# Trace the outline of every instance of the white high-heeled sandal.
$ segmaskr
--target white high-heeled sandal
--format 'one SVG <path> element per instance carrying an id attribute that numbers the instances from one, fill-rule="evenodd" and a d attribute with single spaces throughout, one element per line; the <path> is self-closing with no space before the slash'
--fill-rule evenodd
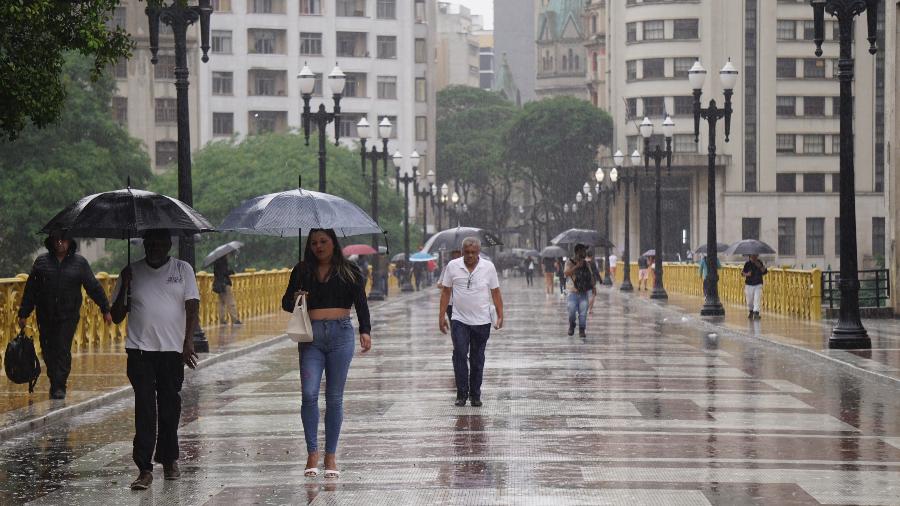
<path id="1" fill-rule="evenodd" d="M 319 473 L 319 469 L 316 467 L 312 467 L 314 468 L 309 468 L 305 469 L 304 474 L 305 477 L 317 477 Z"/>

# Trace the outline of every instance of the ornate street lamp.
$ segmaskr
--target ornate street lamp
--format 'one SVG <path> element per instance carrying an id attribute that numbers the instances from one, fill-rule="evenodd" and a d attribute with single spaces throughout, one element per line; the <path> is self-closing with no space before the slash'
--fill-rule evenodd
<path id="1" fill-rule="evenodd" d="M 427 230 L 428 206 L 429 198 L 431 201 L 431 205 L 434 206 L 434 197 L 436 193 L 436 185 L 433 183 L 435 175 L 433 170 L 429 170 L 427 174 L 424 177 L 422 189 L 419 187 L 418 180 L 414 186 L 415 194 L 418 202 L 418 198 L 422 198 L 423 220 L 423 240 L 427 239 L 428 234 Z"/>
<path id="2" fill-rule="evenodd" d="M 402 168 L 403 162 L 403 155 L 396 151 L 393 156 L 394 165 L 397 170 L 396 178 L 398 183 L 403 183 L 404 189 L 404 238 L 405 274 L 401 279 L 401 291 L 406 292 L 413 291 L 414 289 L 410 281 L 409 270 L 409 256 L 410 252 L 409 243 L 409 184 L 415 182 L 417 177 L 417 170 L 420 160 L 420 155 L 414 150 L 410 155 L 410 166 L 407 168 Z"/>
<path id="3" fill-rule="evenodd" d="M 356 125 L 361 147 L 360 153 L 361 159 L 362 174 L 365 178 L 366 160 L 371 161 L 371 207 L 373 220 L 378 221 L 378 162 L 382 160 L 383 170 L 386 174 L 388 162 L 388 141 L 392 131 L 392 124 L 385 118 L 379 125 L 378 132 L 382 142 L 382 151 L 378 151 L 376 143 L 374 141 L 370 152 L 366 150 L 366 146 L 371 127 L 364 116 Z M 384 275 L 382 258 L 376 252 L 373 270 L 373 282 L 368 298 L 372 300 L 384 300 L 387 291 L 382 291 L 382 279 Z M 379 234 L 372 234 L 372 246 L 378 253 L 379 245 Z"/>
<path id="4" fill-rule="evenodd" d="M 318 189 L 321 193 L 326 191 L 326 152 L 325 129 L 328 124 L 334 122 L 334 129 L 335 145 L 337 145 L 340 138 L 340 102 L 346 81 L 346 77 L 337 64 L 328 77 L 329 88 L 332 92 L 334 105 L 332 113 L 327 112 L 324 103 L 320 103 L 316 113 L 311 113 L 310 102 L 315 85 L 315 75 L 305 63 L 298 76 L 303 103 L 302 124 L 306 145 L 309 145 L 311 123 L 315 122 L 318 132 L 318 144 L 319 180 Z"/>
<path id="5" fill-rule="evenodd" d="M 612 287 L 613 283 L 611 276 L 609 261 L 610 253 L 610 204 L 614 197 L 616 190 L 616 184 L 618 180 L 618 172 L 616 168 L 610 169 L 609 178 L 607 179 L 603 168 L 598 167 L 595 173 L 596 185 L 596 190 L 599 196 L 605 194 L 605 233 L 607 240 L 605 248 L 605 262 L 604 285 Z M 624 156 L 621 151 L 617 151 L 614 156 L 615 163 L 620 166 L 623 161 Z"/>
<path id="6" fill-rule="evenodd" d="M 672 140 L 674 129 L 674 123 L 668 115 L 662 124 L 665 141 L 665 151 L 657 144 L 651 153 L 650 146 L 650 138 L 653 133 L 653 124 L 646 116 L 640 126 L 640 132 L 644 139 L 645 157 L 645 170 L 649 169 L 649 163 L 652 158 L 655 163 L 655 250 L 656 254 L 654 284 L 650 299 L 668 299 L 663 280 L 663 259 L 661 205 L 661 162 L 664 157 L 667 165 L 667 175 L 671 175 Z"/>
<path id="7" fill-rule="evenodd" d="M 158 61 L 159 35 L 159 26 L 160 22 L 170 26 L 173 32 L 175 47 L 175 77 L 177 116 L 177 129 L 178 199 L 193 207 L 189 109 L 188 91 L 189 87 L 189 70 L 187 62 L 187 31 L 190 26 L 199 21 L 201 30 L 201 39 L 202 61 L 207 63 L 210 46 L 210 19 L 212 11 L 210 0 L 199 0 L 198 6 L 187 6 L 187 2 L 175 0 L 169 5 L 155 5 L 146 7 L 145 12 L 148 17 L 151 55 L 151 63 L 155 65 Z M 194 267 L 196 262 L 193 236 L 184 236 L 179 238 L 179 258 Z M 209 353 L 209 345 L 204 334 L 198 323 L 193 339 L 195 351 L 199 353 Z"/>
<path id="8" fill-rule="evenodd" d="M 460 198 L 457 192 L 455 190 L 450 197 L 450 201 L 452 205 L 452 208 L 454 212 L 453 217 L 457 223 L 457 226 L 459 226 L 459 202 Z M 448 223 L 448 228 L 452 226 L 452 223 Z"/>
<path id="9" fill-rule="evenodd" d="M 871 349 L 871 341 L 861 321 L 858 296 L 859 292 L 855 202 L 855 182 L 853 124 L 853 106 L 852 84 L 854 77 L 854 62 L 852 47 L 854 17 L 866 12 L 868 33 L 869 53 L 874 55 L 877 51 L 877 11 L 879 0 L 810 0 L 814 13 L 814 33 L 815 53 L 818 58 L 822 55 L 821 45 L 824 39 L 824 12 L 838 18 L 839 42 L 838 76 L 840 83 L 840 277 L 838 286 L 841 294 L 838 319 L 829 338 L 829 348 L 844 349 Z"/>
<path id="10" fill-rule="evenodd" d="M 695 142 L 699 142 L 700 122 L 701 117 L 707 121 L 709 134 L 708 153 L 708 172 L 707 211 L 708 215 L 707 226 L 707 259 L 708 273 L 704 282 L 705 302 L 699 313 L 703 316 L 724 316 L 725 312 L 718 295 L 718 269 L 716 263 L 717 256 L 715 175 L 716 147 L 716 124 L 720 119 L 724 119 L 725 142 L 729 141 L 732 107 L 731 100 L 738 73 L 729 60 L 720 71 L 720 80 L 724 90 L 725 103 L 723 109 L 717 108 L 715 99 L 711 99 L 707 108 L 701 108 L 702 89 L 707 73 L 698 60 L 689 71 L 689 81 L 693 89 L 693 106 Z"/>
<path id="11" fill-rule="evenodd" d="M 624 218 L 624 224 L 625 232 L 624 236 L 623 255 L 624 270 L 623 273 L 623 281 L 620 286 L 620 290 L 629 292 L 634 290 L 630 277 L 630 195 L 632 191 L 636 192 L 639 181 L 639 174 L 637 170 L 641 163 L 642 157 L 636 149 L 630 156 L 631 164 L 631 169 L 627 171 L 624 170 L 624 155 L 618 150 L 613 157 L 616 166 L 617 182 L 623 184 L 625 197 L 624 206 L 625 213 Z"/>
<path id="12" fill-rule="evenodd" d="M 449 226 L 450 219 L 449 218 L 449 213 L 447 210 L 447 206 L 449 199 L 449 188 L 446 182 L 440 188 L 440 197 L 438 209 L 438 229 L 442 228 L 443 216 L 444 213 L 447 212 L 447 222 L 448 224 L 447 228 L 451 228 Z"/>
<path id="13" fill-rule="evenodd" d="M 575 199 L 576 203 L 574 204 L 573 205 L 573 214 L 577 208 L 577 204 L 581 204 L 584 199 L 584 197 L 580 190 L 576 194 Z M 579 226 L 579 222 L 578 215 L 573 216 L 574 220 L 573 222 L 576 227 Z"/>

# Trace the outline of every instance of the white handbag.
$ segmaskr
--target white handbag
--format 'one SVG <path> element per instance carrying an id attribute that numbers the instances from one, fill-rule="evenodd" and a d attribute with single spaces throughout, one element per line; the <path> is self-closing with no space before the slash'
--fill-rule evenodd
<path id="1" fill-rule="evenodd" d="M 292 341 L 300 343 L 313 342 L 313 331 L 312 326 L 304 299 L 305 295 L 300 295 L 297 299 L 292 316 L 288 323 L 286 332 Z"/>

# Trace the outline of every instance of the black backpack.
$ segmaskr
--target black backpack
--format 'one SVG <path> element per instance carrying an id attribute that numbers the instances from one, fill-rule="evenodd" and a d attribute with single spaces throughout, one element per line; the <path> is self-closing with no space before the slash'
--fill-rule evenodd
<path id="1" fill-rule="evenodd" d="M 594 285 L 594 275 L 589 266 L 586 264 L 581 267 L 574 270 L 572 277 L 575 288 L 578 292 L 585 292 L 591 290 Z"/>
<path id="2" fill-rule="evenodd" d="M 7 344 L 4 362 L 4 367 L 7 377 L 14 383 L 19 384 L 28 383 L 29 387 L 29 393 L 33 393 L 36 384 L 41 372 L 41 368 L 32 339 L 24 334 L 23 329 L 14 339 Z"/>

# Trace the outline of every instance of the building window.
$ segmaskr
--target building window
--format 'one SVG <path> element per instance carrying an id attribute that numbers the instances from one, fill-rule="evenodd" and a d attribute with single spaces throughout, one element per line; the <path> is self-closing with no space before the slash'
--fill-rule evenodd
<path id="1" fill-rule="evenodd" d="M 820 193 L 825 192 L 825 174 L 821 173 L 811 173 L 807 174 L 803 174 L 803 193 Z"/>
<path id="2" fill-rule="evenodd" d="M 362 98 L 367 97 L 367 73 L 361 73 L 347 72 L 343 96 L 351 98 Z"/>
<path id="3" fill-rule="evenodd" d="M 377 76 L 377 93 L 379 99 L 397 99 L 397 76 Z"/>
<path id="4" fill-rule="evenodd" d="M 155 119 L 156 123 L 174 123 L 177 118 L 177 100 L 174 98 L 155 98 Z"/>
<path id="5" fill-rule="evenodd" d="M 626 150 L 628 153 L 632 153 L 640 147 L 642 150 L 643 146 L 643 138 L 639 135 L 632 136 L 626 136 Z"/>
<path id="6" fill-rule="evenodd" d="M 636 33 L 636 22 L 630 22 L 626 24 L 626 42 L 634 42 L 637 40 Z"/>
<path id="7" fill-rule="evenodd" d="M 256 135 L 274 132 L 284 132 L 287 128 L 287 115 L 286 111 L 248 111 L 249 127 L 248 135 Z"/>
<path id="8" fill-rule="evenodd" d="M 836 117 L 840 115 L 840 97 L 838 96 L 836 97 L 832 97 L 832 116 Z"/>
<path id="9" fill-rule="evenodd" d="M 752 239 L 755 240 L 760 240 L 760 236 L 761 218 L 742 218 L 742 234 L 741 236 L 742 240 Z"/>
<path id="10" fill-rule="evenodd" d="M 414 8 L 415 18 L 416 23 L 425 23 L 426 19 L 425 0 L 415 0 L 414 4 Z"/>
<path id="11" fill-rule="evenodd" d="M 119 58 L 116 62 L 112 67 L 113 77 L 117 79 L 127 79 L 128 73 L 127 59 L 123 58 Z"/>
<path id="12" fill-rule="evenodd" d="M 825 60 L 816 58 L 803 59 L 804 71 L 804 78 L 825 78 Z"/>
<path id="13" fill-rule="evenodd" d="M 776 134 L 776 153 L 796 153 L 796 136 L 793 134 Z"/>
<path id="14" fill-rule="evenodd" d="M 365 10 L 365 0 L 336 0 L 336 16 L 355 17 L 363 17 L 366 15 Z"/>
<path id="15" fill-rule="evenodd" d="M 832 134 L 831 137 L 831 153 L 836 155 L 840 155 L 840 134 Z"/>
<path id="16" fill-rule="evenodd" d="M 665 110 L 664 97 L 643 97 L 643 116 L 656 116 L 660 117 L 664 115 Z"/>
<path id="17" fill-rule="evenodd" d="M 285 14 L 285 5 L 283 0 L 250 0 L 248 3 L 248 13 L 273 14 Z"/>
<path id="18" fill-rule="evenodd" d="M 632 81 L 637 79 L 637 60 L 627 60 L 626 63 L 626 80 Z"/>
<path id="19" fill-rule="evenodd" d="M 776 175 L 776 192 L 785 193 L 796 193 L 796 173 L 781 173 Z"/>
<path id="20" fill-rule="evenodd" d="M 112 105 L 113 119 L 120 125 L 127 126 L 128 101 L 127 97 L 114 96 L 112 99 Z"/>
<path id="21" fill-rule="evenodd" d="M 175 66 L 175 56 L 171 54 L 158 54 L 158 61 L 154 66 L 154 78 L 164 80 L 174 80 L 175 76 L 174 72 Z"/>
<path id="22" fill-rule="evenodd" d="M 792 58 L 777 58 L 776 65 L 776 78 L 797 78 L 796 67 L 796 59 Z"/>
<path id="23" fill-rule="evenodd" d="M 364 32 L 337 32 L 336 36 L 337 48 L 337 56 L 342 57 L 367 57 L 368 55 L 366 40 L 368 35 Z"/>
<path id="24" fill-rule="evenodd" d="M 396 59 L 397 55 L 397 41 L 396 36 L 377 36 L 377 57 L 380 59 Z"/>
<path id="25" fill-rule="evenodd" d="M 625 100 L 626 106 L 626 118 L 631 119 L 635 118 L 637 114 L 637 98 L 628 98 Z"/>
<path id="26" fill-rule="evenodd" d="M 211 35 L 211 51 L 215 53 L 232 54 L 232 32 L 229 30 L 212 30 Z"/>
<path id="27" fill-rule="evenodd" d="M 698 143 L 694 142 L 694 136 L 691 134 L 675 134 L 673 137 L 673 151 L 677 153 L 697 153 L 698 149 Z"/>
<path id="28" fill-rule="evenodd" d="M 248 29 L 248 52 L 254 54 L 284 54 L 284 30 L 256 29 Z"/>
<path id="29" fill-rule="evenodd" d="M 416 78 L 415 83 L 415 100 L 418 102 L 427 102 L 427 97 L 426 78 Z"/>
<path id="30" fill-rule="evenodd" d="M 792 117 L 796 116 L 796 97 L 792 96 L 776 96 L 776 114 L 780 117 Z"/>
<path id="31" fill-rule="evenodd" d="M 796 40 L 796 22 L 792 20 L 778 20 L 776 29 L 777 33 L 777 40 Z"/>
<path id="32" fill-rule="evenodd" d="M 831 178 L 832 188 L 831 189 L 832 193 L 840 193 L 840 173 L 830 173 Z"/>
<path id="33" fill-rule="evenodd" d="M 377 17 L 380 19 L 396 19 L 396 0 L 377 0 Z"/>
<path id="34" fill-rule="evenodd" d="M 806 256 L 824 256 L 824 218 L 806 218 Z"/>
<path id="35" fill-rule="evenodd" d="M 824 154 L 825 152 L 824 148 L 825 140 L 825 135 L 803 135 L 804 154 Z"/>
<path id="36" fill-rule="evenodd" d="M 321 6 L 321 0 L 300 0 L 300 15 L 319 15 L 322 13 Z"/>
<path id="37" fill-rule="evenodd" d="M 795 218 L 778 218 L 778 255 L 790 257 L 795 255 Z"/>
<path id="38" fill-rule="evenodd" d="M 231 4 L 231 0 L 212 0 L 212 7 L 214 12 L 218 12 L 223 13 L 231 12 L 232 9 Z"/>
<path id="39" fill-rule="evenodd" d="M 643 40 L 659 40 L 664 39 L 664 21 L 660 20 L 643 21 Z"/>
<path id="40" fill-rule="evenodd" d="M 212 91 L 213 95 L 233 95 L 233 72 L 212 72 Z"/>
<path id="41" fill-rule="evenodd" d="M 249 95 L 254 96 L 282 96 L 286 95 L 286 71 L 281 70 L 251 69 L 248 73 L 248 81 Z"/>
<path id="42" fill-rule="evenodd" d="M 674 26 L 673 39 L 699 39 L 698 30 L 698 19 L 676 19 L 674 22 Z"/>
<path id="43" fill-rule="evenodd" d="M 322 33 L 306 32 L 300 32 L 300 55 L 322 55 Z"/>
<path id="44" fill-rule="evenodd" d="M 233 113 L 227 112 L 229 113 L 213 113 L 213 136 L 230 136 L 234 133 L 233 122 Z"/>
<path id="45" fill-rule="evenodd" d="M 177 142 L 173 141 L 157 141 L 155 147 L 155 165 L 158 167 L 164 167 L 176 161 L 177 157 Z"/>
<path id="46" fill-rule="evenodd" d="M 415 137 L 417 141 L 423 141 L 427 140 L 427 116 L 416 116 L 415 121 Z"/>
<path id="47" fill-rule="evenodd" d="M 886 246 L 885 235 L 885 218 L 881 217 L 872 217 L 872 255 L 880 260 L 883 266 L 886 251 L 885 244 Z"/>
<path id="48" fill-rule="evenodd" d="M 835 256 L 839 257 L 841 249 L 840 246 L 840 217 L 836 217 L 834 220 L 834 232 L 835 230 L 834 239 L 835 248 L 834 252 Z"/>
<path id="49" fill-rule="evenodd" d="M 663 58 L 654 58 L 652 59 L 645 59 L 642 61 L 643 73 L 643 79 L 664 78 L 664 69 L 665 67 Z"/>
<path id="50" fill-rule="evenodd" d="M 803 23 L 803 39 L 809 41 L 814 40 L 814 22 L 811 20 L 804 20 Z"/>
<path id="51" fill-rule="evenodd" d="M 804 97 L 804 116 L 825 116 L 825 97 Z"/>
<path id="52" fill-rule="evenodd" d="M 427 63 L 427 50 L 426 39 L 420 38 L 415 38 L 415 63 Z"/>
<path id="53" fill-rule="evenodd" d="M 693 65 L 696 60 L 696 58 L 689 57 L 685 58 L 674 58 L 674 78 L 688 78 L 688 72 Z"/>
<path id="54" fill-rule="evenodd" d="M 386 117 L 390 121 L 393 126 L 390 138 L 398 138 L 398 130 L 399 130 L 397 118 L 396 116 L 388 116 L 378 115 L 377 120 L 379 125 Z"/>

